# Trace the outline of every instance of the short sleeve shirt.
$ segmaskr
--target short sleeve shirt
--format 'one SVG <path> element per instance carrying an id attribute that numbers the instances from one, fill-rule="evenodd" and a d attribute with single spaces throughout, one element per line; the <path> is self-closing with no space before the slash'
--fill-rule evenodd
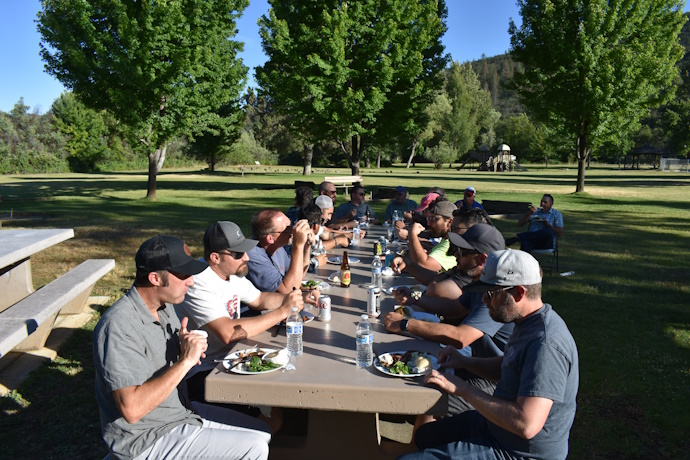
<path id="1" fill-rule="evenodd" d="M 215 368 L 214 360 L 223 358 L 227 353 L 228 346 L 209 329 L 208 323 L 220 318 L 237 319 L 241 318 L 240 307 L 241 302 L 252 303 L 260 296 L 261 292 L 246 278 L 231 275 L 228 280 L 223 279 L 208 266 L 204 271 L 194 277 L 194 286 L 190 287 L 183 303 L 175 306 L 178 318 L 188 317 L 188 330 L 197 329 L 205 330 L 208 334 L 208 348 L 205 353 L 206 357 L 201 359 L 202 364 L 191 369 L 187 377 L 189 377 L 201 371 Z"/>
<path id="2" fill-rule="evenodd" d="M 506 345 L 514 327 L 513 323 L 501 323 L 492 319 L 486 305 L 482 299 L 484 293 L 463 293 L 458 301 L 470 311 L 461 323 L 479 330 L 485 334 L 481 337 L 471 344 L 472 352 L 472 356 L 484 358 L 502 356 Z"/>
<path id="3" fill-rule="evenodd" d="M 500 378 L 493 396 L 514 402 L 518 397 L 540 397 L 552 400 L 553 404 L 543 428 L 537 435 L 530 440 L 523 439 L 489 422 L 488 427 L 490 433 L 502 447 L 512 452 L 519 458 L 525 457 L 541 459 L 566 459 L 568 452 L 568 440 L 576 409 L 576 399 L 579 383 L 579 373 L 578 354 L 576 344 L 565 323 L 549 304 L 545 304 L 542 308 L 516 325 L 515 330 L 506 346 Z"/>
<path id="4" fill-rule="evenodd" d="M 418 206 L 416 202 L 410 199 L 406 199 L 405 203 L 401 204 L 396 201 L 395 200 L 388 204 L 385 211 L 385 221 L 392 221 L 394 211 L 398 210 L 404 213 L 414 211 Z"/>
<path id="5" fill-rule="evenodd" d="M 249 273 L 247 277 L 260 292 L 276 292 L 284 277 L 289 269 L 291 261 L 291 256 L 286 247 L 281 247 L 269 256 L 265 249 L 258 246 L 256 246 L 248 252 L 249 259 L 248 266 Z"/>
<path id="6" fill-rule="evenodd" d="M 155 319 L 146 307 L 136 288 L 132 287 L 126 294 L 106 311 L 98 323 L 93 334 L 96 398 L 98 404 L 103 438 L 110 449 L 118 458 L 131 459 L 155 443 L 155 441 L 180 424 L 191 424 L 201 426 L 201 418 L 184 407 L 176 389 L 159 405 L 135 424 L 128 423 L 122 416 L 115 403 L 112 392 L 123 388 L 140 385 L 161 374 L 177 361 L 180 352 L 178 336 L 180 323 L 171 304 L 158 310 L 159 320 Z"/>
<path id="7" fill-rule="evenodd" d="M 457 264 L 457 258 L 453 255 L 449 256 L 447 252 L 450 246 L 449 239 L 447 238 L 442 238 L 440 242 L 434 246 L 428 255 L 439 263 L 442 267 L 442 271 L 446 271 L 454 268 Z"/>
<path id="8" fill-rule="evenodd" d="M 349 220 L 357 220 L 363 218 L 366 214 L 366 210 L 368 209 L 370 213 L 370 217 L 372 220 L 377 218 L 375 213 L 368 203 L 365 202 L 358 206 L 356 206 L 350 201 L 339 205 L 334 214 L 333 219 L 337 221 L 337 220 L 341 219 L 350 214 L 353 209 L 356 209 L 356 216 Z"/>

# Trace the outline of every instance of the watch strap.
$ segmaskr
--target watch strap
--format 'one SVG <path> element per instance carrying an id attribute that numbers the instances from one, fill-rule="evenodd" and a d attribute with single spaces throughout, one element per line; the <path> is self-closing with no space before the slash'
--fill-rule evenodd
<path id="1" fill-rule="evenodd" d="M 407 318 L 400 320 L 400 330 L 404 332 L 407 331 L 408 320 Z"/>

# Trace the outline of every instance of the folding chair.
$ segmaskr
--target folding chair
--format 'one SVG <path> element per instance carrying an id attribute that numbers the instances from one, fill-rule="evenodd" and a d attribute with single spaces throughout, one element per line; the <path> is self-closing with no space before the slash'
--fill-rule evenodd
<path id="1" fill-rule="evenodd" d="M 549 249 L 535 249 L 531 251 L 531 254 L 535 256 L 539 255 L 550 254 L 552 255 L 549 274 L 551 275 L 553 274 L 554 262 L 558 273 L 559 269 L 559 237 L 557 237 L 554 243 L 554 247 Z"/>

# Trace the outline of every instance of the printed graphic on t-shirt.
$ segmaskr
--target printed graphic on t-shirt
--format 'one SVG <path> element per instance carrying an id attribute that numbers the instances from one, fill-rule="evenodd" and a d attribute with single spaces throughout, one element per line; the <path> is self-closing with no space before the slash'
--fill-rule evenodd
<path id="1" fill-rule="evenodd" d="M 226 308 L 231 319 L 237 319 L 239 316 L 240 301 L 239 296 L 233 295 L 227 303 Z"/>

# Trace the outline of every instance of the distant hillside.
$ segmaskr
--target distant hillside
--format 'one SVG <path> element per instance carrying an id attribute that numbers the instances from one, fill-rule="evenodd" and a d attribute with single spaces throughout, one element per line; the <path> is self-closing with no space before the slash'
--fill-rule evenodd
<path id="1" fill-rule="evenodd" d="M 490 92 L 494 106 L 502 115 L 503 119 L 516 115 L 524 111 L 517 99 L 514 92 L 506 89 L 503 84 L 511 79 L 516 71 L 522 70 L 522 64 L 515 62 L 509 54 L 503 54 L 491 57 L 487 57 L 471 62 L 472 67 L 482 84 L 483 88 Z"/>

